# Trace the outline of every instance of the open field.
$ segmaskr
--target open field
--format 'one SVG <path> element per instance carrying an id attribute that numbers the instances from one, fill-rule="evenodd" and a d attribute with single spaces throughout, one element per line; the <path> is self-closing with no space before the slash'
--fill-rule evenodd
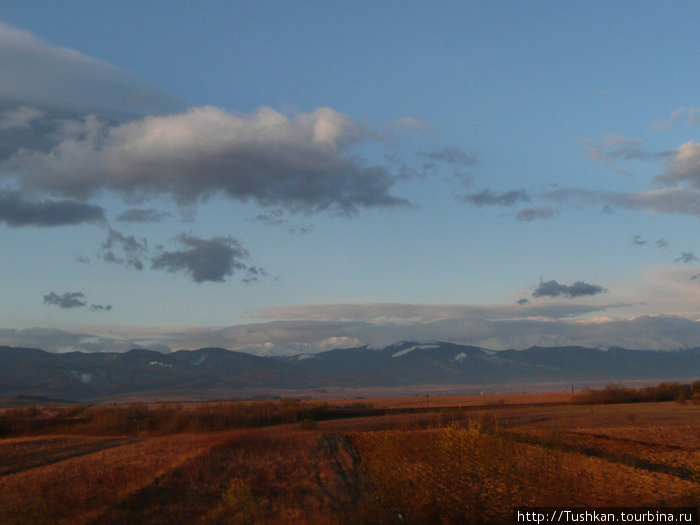
<path id="1" fill-rule="evenodd" d="M 554 505 L 583 506 L 698 505 L 700 501 L 700 404 L 665 402 L 595 405 L 567 404 L 567 395 L 429 396 L 430 410 L 426 410 L 426 397 L 362 399 L 363 405 L 351 405 L 352 400 L 336 400 L 325 407 L 355 406 L 357 417 L 325 418 L 329 413 L 307 411 L 313 402 L 282 402 L 280 408 L 263 403 L 254 405 L 274 415 L 277 408 L 294 421 L 284 424 L 193 433 L 170 432 L 159 436 L 157 428 L 123 427 L 131 430 L 115 435 L 115 427 L 104 426 L 104 435 L 95 434 L 92 426 L 77 426 L 81 432 L 10 437 L 0 440 L 0 523 L 212 523 L 508 523 L 512 507 Z M 186 409 L 194 413 L 215 408 L 199 403 Z M 178 415 L 155 406 L 161 417 Z M 130 414 L 143 413 L 144 407 L 132 407 Z"/>

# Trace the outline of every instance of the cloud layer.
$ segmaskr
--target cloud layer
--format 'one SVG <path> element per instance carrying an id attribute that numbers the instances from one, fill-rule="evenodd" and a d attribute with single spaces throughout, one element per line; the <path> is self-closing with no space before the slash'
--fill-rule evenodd
<path id="1" fill-rule="evenodd" d="M 45 108 L 84 113 L 96 112 L 113 116 L 131 116 L 172 111 L 181 106 L 173 98 L 149 88 L 146 84 L 131 73 L 73 50 L 50 45 L 30 33 L 0 22 L 0 62 L 3 66 L 3 73 L 0 77 L 0 108 L 10 103 L 16 106 L 9 115 L 13 121 L 27 123 L 31 115 L 36 116 L 36 109 L 19 109 L 28 104 Z M 0 118 L 0 128 L 8 124 L 8 113 Z"/>
<path id="2" fill-rule="evenodd" d="M 291 355 L 303 352 L 313 353 L 328 349 L 368 345 L 377 347 L 403 340 L 426 342 L 439 340 L 479 346 L 495 350 L 527 348 L 531 346 L 578 345 L 591 347 L 606 346 L 620 346 L 631 349 L 649 349 L 664 350 L 696 347 L 700 334 L 700 322 L 677 316 L 642 316 L 629 319 L 601 318 L 587 321 L 528 318 L 493 320 L 469 317 L 443 319 L 429 322 L 309 321 L 276 321 L 225 327 L 165 328 L 110 327 L 104 331 L 98 327 L 86 328 L 79 332 L 37 328 L 21 330 L 0 329 L 0 344 L 41 348 L 50 351 L 126 351 L 133 348 L 150 348 L 160 351 L 201 348 L 211 346 L 241 350 L 262 355 L 273 354 Z"/>

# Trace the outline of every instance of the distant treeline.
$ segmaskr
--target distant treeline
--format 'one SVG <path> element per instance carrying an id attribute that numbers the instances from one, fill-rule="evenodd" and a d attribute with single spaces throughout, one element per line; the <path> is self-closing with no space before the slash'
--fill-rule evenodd
<path id="1" fill-rule="evenodd" d="M 0 437 L 53 433 L 63 433 L 87 435 L 144 435 L 219 431 L 237 428 L 254 427 L 366 415 L 372 415 L 375 411 L 370 403 L 356 402 L 345 405 L 330 405 L 325 402 L 308 402 L 291 399 L 284 399 L 279 401 L 261 402 L 234 402 L 204 403 L 197 405 L 163 404 L 153 407 L 142 403 L 134 403 L 126 405 L 107 405 L 55 407 L 25 407 L 8 409 L 0 413 Z"/>
<path id="2" fill-rule="evenodd" d="M 573 396 L 573 403 L 578 404 L 601 404 L 647 402 L 676 401 L 682 403 L 689 402 L 700 403 L 700 379 L 690 384 L 683 384 L 676 382 L 664 382 L 657 385 L 635 388 L 629 388 L 616 385 L 609 385 L 600 390 L 586 390 Z"/>

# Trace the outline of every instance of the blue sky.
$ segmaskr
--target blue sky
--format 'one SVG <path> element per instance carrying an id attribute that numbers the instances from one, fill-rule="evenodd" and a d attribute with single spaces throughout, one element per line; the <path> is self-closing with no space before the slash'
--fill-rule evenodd
<path id="1" fill-rule="evenodd" d="M 0 344 L 35 346 L 52 350 L 125 350 L 136 345 L 165 350 L 215 345 L 261 353 L 290 353 L 399 340 L 450 340 L 498 349 L 557 344 L 669 349 L 697 345 L 700 338 L 700 160 L 697 50 L 700 7 L 694 2 L 515 2 L 352 2 L 5 2 L 0 7 L 0 208 Z"/>

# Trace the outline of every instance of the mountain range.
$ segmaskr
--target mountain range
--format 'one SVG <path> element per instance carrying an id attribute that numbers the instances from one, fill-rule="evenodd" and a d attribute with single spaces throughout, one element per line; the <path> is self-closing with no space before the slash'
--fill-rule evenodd
<path id="1" fill-rule="evenodd" d="M 422 344 L 404 341 L 378 349 L 364 347 L 337 349 L 309 355 L 263 357 L 219 348 L 182 350 L 167 354 L 137 348 L 125 353 L 51 353 L 36 349 L 0 346 L 0 397 L 7 399 L 67 400 L 77 402 L 96 402 L 121 399 L 217 399 L 274 395 L 280 392 L 300 391 L 321 393 L 344 389 L 417 387 L 423 385 L 452 387 L 461 386 L 477 390 L 498 385 L 504 388 L 525 388 L 529 385 L 602 383 L 641 380 L 687 380 L 700 378 L 700 347 L 682 350 L 663 351 L 569 347 L 534 347 L 524 350 L 492 351 L 477 347 L 441 342 Z"/>

